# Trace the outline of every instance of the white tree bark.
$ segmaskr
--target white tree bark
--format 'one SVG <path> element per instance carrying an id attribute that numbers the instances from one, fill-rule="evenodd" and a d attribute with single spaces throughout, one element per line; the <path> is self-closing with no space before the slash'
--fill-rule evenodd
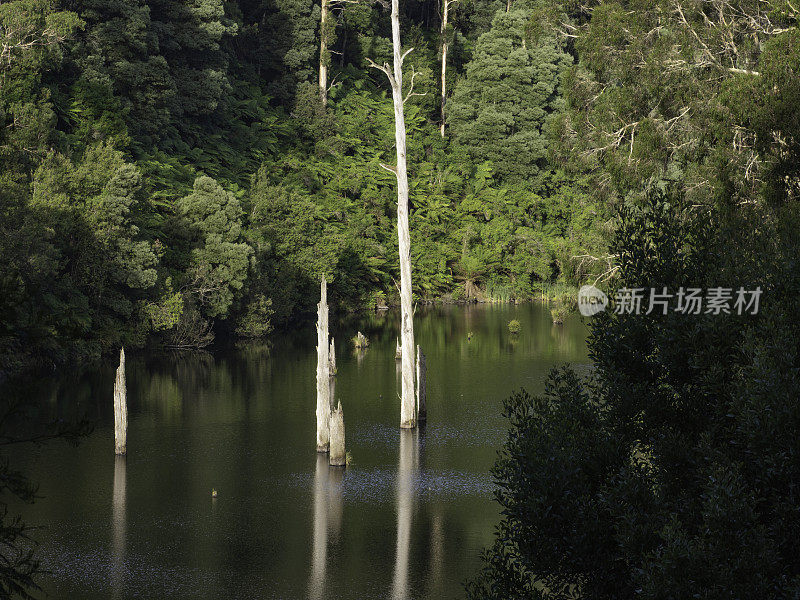
<path id="1" fill-rule="evenodd" d="M 115 451 L 117 455 L 125 455 L 127 448 L 127 407 L 126 390 L 125 357 L 124 348 L 121 348 L 120 355 L 120 363 L 116 372 L 114 391 L 115 438 Z"/>
<path id="2" fill-rule="evenodd" d="M 402 373 L 401 392 L 401 428 L 414 428 L 416 424 L 415 403 L 415 370 L 412 292 L 410 253 L 409 211 L 408 207 L 409 191 L 406 156 L 406 133 L 404 117 L 404 104 L 413 94 L 414 72 L 407 95 L 403 99 L 402 70 L 403 61 L 413 48 L 403 53 L 401 49 L 399 14 L 399 0 L 392 0 L 391 23 L 392 27 L 393 67 L 386 64 L 380 66 L 370 61 L 371 66 L 382 70 L 387 76 L 391 85 L 395 118 L 396 164 L 394 168 L 382 165 L 396 175 L 398 194 L 398 233 L 401 280 L 400 284 Z"/>
<path id="3" fill-rule="evenodd" d="M 327 62 L 328 58 L 327 41 L 327 26 L 329 9 L 328 0 L 321 0 L 320 44 L 319 69 L 319 90 L 321 101 L 324 107 L 327 105 Z"/>
<path id="4" fill-rule="evenodd" d="M 330 340 L 329 353 L 329 375 L 332 377 L 336 375 L 337 373 L 334 338 L 332 336 Z M 331 400 L 333 403 L 333 398 L 331 395 Z"/>
<path id="5" fill-rule="evenodd" d="M 336 409 L 331 412 L 330 419 L 330 447 L 329 464 L 333 466 L 346 466 L 345 436 L 345 430 L 342 407 L 340 401 Z"/>
<path id="6" fill-rule="evenodd" d="M 317 425 L 317 452 L 329 452 L 330 432 L 329 428 L 330 414 L 330 390 L 328 323 L 327 282 L 323 275 L 321 282 L 321 299 L 318 305 L 318 312 L 317 333 L 318 337 L 317 348 L 318 359 L 317 364 L 317 405 L 316 409 Z"/>
<path id="7" fill-rule="evenodd" d="M 441 137 L 444 138 L 445 134 L 445 115 L 446 93 L 446 73 L 448 49 L 447 30 L 449 15 L 449 7 L 458 0 L 443 0 L 443 9 L 440 33 L 441 33 L 442 42 L 441 65 L 441 103 L 440 108 L 441 112 L 440 117 L 441 118 L 440 131 Z"/>

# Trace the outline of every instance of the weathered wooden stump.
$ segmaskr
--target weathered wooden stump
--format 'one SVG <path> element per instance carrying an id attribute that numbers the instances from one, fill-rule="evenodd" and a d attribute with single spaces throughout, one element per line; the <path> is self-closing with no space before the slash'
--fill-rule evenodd
<path id="1" fill-rule="evenodd" d="M 369 344 L 369 340 L 359 331 L 356 336 L 353 340 L 354 345 L 356 349 L 365 349 Z"/>
<path id="2" fill-rule="evenodd" d="M 321 299 L 318 305 L 317 336 L 318 334 L 317 351 L 318 356 L 317 365 L 317 397 L 316 414 L 317 422 L 316 443 L 318 452 L 328 452 L 330 439 L 330 390 L 328 324 L 327 283 L 323 275 L 321 282 Z"/>
<path id="3" fill-rule="evenodd" d="M 417 421 L 426 421 L 427 417 L 426 394 L 426 358 L 419 345 L 417 345 L 416 377 L 417 389 Z"/>
<path id="4" fill-rule="evenodd" d="M 332 336 L 330 340 L 329 353 L 329 375 L 332 377 L 336 375 L 337 373 L 334 338 Z"/>
<path id="5" fill-rule="evenodd" d="M 121 348 L 120 355 L 120 363 L 116 372 L 114 391 L 115 438 L 115 451 L 117 455 L 125 455 L 127 448 L 127 409 L 126 390 L 125 357 L 124 348 Z"/>
<path id="6" fill-rule="evenodd" d="M 332 466 L 346 466 L 345 436 L 345 430 L 343 412 L 340 401 L 336 408 L 330 413 L 330 447 L 329 464 Z"/>

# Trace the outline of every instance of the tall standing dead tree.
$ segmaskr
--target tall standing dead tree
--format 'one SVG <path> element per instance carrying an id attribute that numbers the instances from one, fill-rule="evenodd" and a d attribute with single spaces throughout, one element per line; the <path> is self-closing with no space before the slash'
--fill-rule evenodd
<path id="1" fill-rule="evenodd" d="M 120 363 L 116 372 L 114 391 L 115 438 L 115 453 L 118 455 L 125 455 L 127 448 L 127 405 L 126 388 L 125 357 L 124 348 L 121 348 L 120 355 Z"/>
<path id="2" fill-rule="evenodd" d="M 414 48 L 402 52 L 400 37 L 399 10 L 399 0 L 392 0 L 391 18 L 393 51 L 393 67 L 386 63 L 379 65 L 369 60 L 371 66 L 385 72 L 391 86 L 394 107 L 396 152 L 396 166 L 380 165 L 395 174 L 397 180 L 398 198 L 397 214 L 398 218 L 398 233 L 401 279 L 400 286 L 401 316 L 402 381 L 401 388 L 401 428 L 414 428 L 416 424 L 415 403 L 415 367 L 411 270 L 410 253 L 409 212 L 409 191 L 406 156 L 406 132 L 404 116 L 404 105 L 412 95 L 422 95 L 413 93 L 414 79 L 416 74 L 413 70 L 408 92 L 403 96 L 402 66 L 405 59 Z"/>
<path id="3" fill-rule="evenodd" d="M 441 54 L 441 88 L 440 115 L 441 119 L 440 130 L 441 137 L 444 138 L 445 134 L 445 115 L 446 93 L 446 73 L 448 48 L 447 30 L 450 7 L 458 2 L 458 0 L 443 0 L 443 7 L 440 33 L 442 45 Z"/>
<path id="4" fill-rule="evenodd" d="M 330 376 L 328 325 L 327 285 L 324 275 L 321 281 L 321 299 L 318 305 L 318 312 L 317 333 L 318 337 L 317 348 L 317 404 L 316 408 L 317 428 L 317 452 L 328 452 L 330 437 L 329 423 L 330 419 Z"/>

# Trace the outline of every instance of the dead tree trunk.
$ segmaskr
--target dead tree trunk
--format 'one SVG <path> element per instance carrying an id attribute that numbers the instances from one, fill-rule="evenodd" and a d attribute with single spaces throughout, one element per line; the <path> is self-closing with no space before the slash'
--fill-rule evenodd
<path id="1" fill-rule="evenodd" d="M 328 0 L 321 0 L 320 42 L 319 71 L 319 88 L 320 98 L 323 106 L 327 106 L 327 75 L 328 65 L 327 32 L 329 11 Z"/>
<path id="2" fill-rule="evenodd" d="M 444 138 L 445 134 L 445 119 L 446 89 L 446 73 L 448 49 L 447 30 L 450 6 L 459 0 L 443 0 L 443 9 L 440 33 L 442 42 L 441 63 L 441 92 L 440 115 L 441 119 L 440 130 L 441 137 Z"/>
<path id="3" fill-rule="evenodd" d="M 327 283 L 323 275 L 321 282 L 321 299 L 318 305 L 318 313 L 317 332 L 318 336 L 317 349 L 318 358 L 317 363 L 317 405 L 316 409 L 317 425 L 317 452 L 328 452 L 330 437 L 329 425 L 330 415 L 330 392 L 328 324 Z"/>
<path id="4" fill-rule="evenodd" d="M 346 466 L 345 436 L 345 429 L 341 402 L 339 402 L 336 409 L 331 412 L 330 419 L 330 447 L 329 464 L 333 466 Z"/>
<path id="5" fill-rule="evenodd" d="M 120 363 L 116 372 L 114 391 L 115 438 L 115 451 L 117 455 L 125 455 L 127 448 L 127 407 L 126 390 L 125 357 L 124 348 L 121 348 L 120 355 Z"/>
<path id="6" fill-rule="evenodd" d="M 408 93 L 403 98 L 402 73 L 403 61 L 413 48 L 401 53 L 399 10 L 399 0 L 392 0 L 391 18 L 393 53 L 393 66 L 384 63 L 381 67 L 370 60 L 370 65 L 381 70 L 388 76 L 392 92 L 395 122 L 396 156 L 396 167 L 381 165 L 396 175 L 398 194 L 398 235 L 401 278 L 400 287 L 401 311 L 402 382 L 401 401 L 401 428 L 412 428 L 416 426 L 415 410 L 414 353 L 414 343 L 409 218 L 409 191 L 406 156 L 406 133 L 404 117 L 404 104 L 414 94 L 413 89 L 414 78 L 416 74 L 413 70 Z"/>
<path id="7" fill-rule="evenodd" d="M 417 361 L 416 365 L 417 385 L 417 421 L 426 421 L 427 417 L 426 396 L 426 358 L 419 345 L 417 345 Z"/>
<path id="8" fill-rule="evenodd" d="M 329 376 L 334 377 L 337 373 L 334 338 L 332 336 L 330 340 L 329 353 Z M 332 396 L 330 400 L 333 400 Z"/>

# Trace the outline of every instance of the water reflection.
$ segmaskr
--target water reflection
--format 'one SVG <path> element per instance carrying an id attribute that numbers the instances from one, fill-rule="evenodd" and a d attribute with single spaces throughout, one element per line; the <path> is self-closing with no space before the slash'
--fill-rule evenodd
<path id="1" fill-rule="evenodd" d="M 444 541 L 443 520 L 440 512 L 436 511 L 433 515 L 431 520 L 430 541 L 430 558 L 429 589 L 435 590 L 440 588 L 442 584 L 441 577 L 444 560 Z"/>
<path id="2" fill-rule="evenodd" d="M 329 458 L 327 454 L 319 453 L 316 459 L 313 496 L 313 526 L 311 578 L 309 588 L 309 599 L 315 600 L 325 597 L 328 550 L 329 543 L 338 541 L 341 535 L 343 508 L 343 496 L 342 491 L 344 472 L 343 468 L 329 466 Z"/>
<path id="3" fill-rule="evenodd" d="M 113 543 L 113 561 L 111 583 L 113 592 L 112 597 L 116 599 L 124 598 L 125 570 L 126 538 L 126 457 L 118 455 L 115 458 L 112 503 Z"/>
<path id="4" fill-rule="evenodd" d="M 415 497 L 414 480 L 419 467 L 419 429 L 400 430 L 400 442 L 397 483 L 397 544 L 394 577 L 392 591 L 392 599 L 403 600 L 410 597 L 409 580 L 409 560 L 413 511 Z"/>
<path id="5" fill-rule="evenodd" d="M 46 574 L 41 580 L 48 597 L 105 600 L 114 597 L 225 599 L 259 598 L 356 600 L 390 596 L 420 600 L 457 596 L 462 582 L 479 568 L 478 552 L 490 543 L 498 516 L 488 472 L 507 433 L 501 400 L 521 385 L 536 393 L 550 368 L 561 361 L 586 362 L 583 324 L 571 314 L 563 326 L 553 327 L 547 306 L 436 307 L 419 311 L 414 323 L 418 341 L 428 358 L 428 406 L 435 419 L 419 432 L 399 431 L 398 362 L 394 357 L 399 321 L 395 312 L 370 317 L 332 331 L 338 339 L 349 339 L 361 329 L 372 342 L 368 350 L 339 352 L 334 396 L 346 403 L 347 448 L 356 462 L 348 471 L 330 469 L 327 456 L 317 456 L 313 449 L 316 353 L 313 327 L 276 340 L 272 353 L 262 347 L 221 348 L 214 354 L 131 354 L 128 359 L 129 438 L 136 441 L 129 486 L 123 458 L 115 464 L 112 494 L 108 440 L 113 438 L 113 410 L 109 405 L 116 363 L 84 375 L 42 382 L 36 395 L 46 421 L 86 413 L 97 421 L 96 433 L 76 448 L 44 447 L 37 459 L 21 455 L 14 458 L 41 484 L 42 499 L 17 511 L 30 523 L 51 525 L 39 533 Z M 507 323 L 519 319 L 523 329 L 512 352 Z M 218 501 L 209 497 L 212 486 L 221 491 Z M 106 481 L 103 496 L 99 495 L 96 481 Z"/>
<path id="6" fill-rule="evenodd" d="M 313 536 L 312 571 L 309 595 L 310 600 L 315 600 L 323 597 L 327 557 L 328 533 L 328 481 L 330 469 L 328 455 L 323 453 L 317 453 L 314 483 Z"/>
<path id="7" fill-rule="evenodd" d="M 344 467 L 329 467 L 328 480 L 328 529 L 331 539 L 331 543 L 335 544 L 339 542 L 342 528 L 343 508 L 343 486 L 345 471 Z"/>

